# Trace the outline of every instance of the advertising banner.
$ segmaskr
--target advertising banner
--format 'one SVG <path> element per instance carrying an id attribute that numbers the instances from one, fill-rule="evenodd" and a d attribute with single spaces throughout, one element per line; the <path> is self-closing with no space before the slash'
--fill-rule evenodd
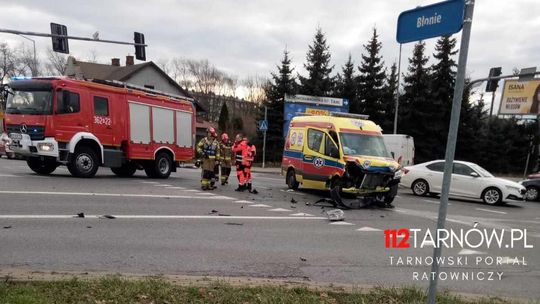
<path id="1" fill-rule="evenodd" d="M 540 78 L 527 81 L 511 80 L 506 80 L 504 83 L 503 92 L 499 109 L 499 115 L 540 115 Z"/>
<path id="2" fill-rule="evenodd" d="M 326 97 L 322 97 L 303 95 L 285 95 L 284 101 L 284 118 L 283 137 L 287 135 L 290 120 L 299 113 L 304 113 L 316 115 L 328 115 L 332 112 L 336 112 L 349 113 L 349 101 L 346 99 Z"/>

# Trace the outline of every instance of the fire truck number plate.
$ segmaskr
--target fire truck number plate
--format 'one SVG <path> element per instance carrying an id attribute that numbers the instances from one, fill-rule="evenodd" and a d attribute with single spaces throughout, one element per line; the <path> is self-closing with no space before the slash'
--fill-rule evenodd
<path id="1" fill-rule="evenodd" d="M 107 117 L 99 116 L 94 116 L 94 122 L 95 124 L 104 125 L 110 126 L 111 124 L 111 118 Z"/>

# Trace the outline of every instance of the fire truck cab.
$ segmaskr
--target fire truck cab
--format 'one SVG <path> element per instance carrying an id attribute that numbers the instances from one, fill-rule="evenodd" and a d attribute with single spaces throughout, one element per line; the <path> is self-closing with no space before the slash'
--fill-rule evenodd
<path id="1" fill-rule="evenodd" d="M 7 100 L 4 124 L 5 130 L 11 140 L 10 148 L 17 154 L 24 156 L 30 169 L 39 174 L 50 174 L 60 165 L 66 165 L 73 176 L 80 177 L 93 177 L 100 166 L 110 167 L 116 175 L 124 177 L 131 176 L 139 169 L 144 169 L 148 177 L 157 178 L 167 178 L 176 168 L 179 162 L 190 160 L 194 154 L 195 114 L 194 101 L 190 98 L 171 95 L 115 81 L 88 81 L 57 77 L 49 78 L 13 79 L 5 93 Z"/>

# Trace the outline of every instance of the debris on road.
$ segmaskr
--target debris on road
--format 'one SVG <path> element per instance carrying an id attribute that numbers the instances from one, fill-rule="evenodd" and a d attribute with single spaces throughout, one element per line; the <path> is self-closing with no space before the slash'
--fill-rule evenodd
<path id="1" fill-rule="evenodd" d="M 344 219 L 344 212 L 340 209 L 332 209 L 334 210 L 330 210 L 326 211 L 327 216 L 330 221 L 343 221 Z"/>
<path id="2" fill-rule="evenodd" d="M 212 209 L 210 213 L 207 214 L 213 214 L 218 213 L 218 211 L 214 209 Z"/>
<path id="3" fill-rule="evenodd" d="M 243 223 L 228 222 L 224 224 L 229 225 L 243 226 L 245 224 Z"/>
<path id="4" fill-rule="evenodd" d="M 297 202 L 294 198 L 291 198 L 290 202 L 294 204 L 298 203 Z"/>
<path id="5" fill-rule="evenodd" d="M 304 262 L 308 260 L 307 259 L 303 257 L 300 257 L 300 260 Z"/>
<path id="6" fill-rule="evenodd" d="M 258 191 L 255 189 L 254 189 L 250 192 L 253 194 L 258 194 Z"/>
<path id="7" fill-rule="evenodd" d="M 218 216 L 230 216 L 232 215 L 228 214 L 218 213 Z"/>
<path id="8" fill-rule="evenodd" d="M 10 225 L 8 226 L 4 226 L 3 228 L 5 229 L 9 229 L 13 227 Z"/>
<path id="9" fill-rule="evenodd" d="M 112 215 L 103 215 L 101 216 L 100 217 L 100 218 L 115 219 L 116 219 L 116 217 Z"/>
<path id="10" fill-rule="evenodd" d="M 292 205 L 289 207 L 295 209 L 297 207 L 293 205 Z"/>
<path id="11" fill-rule="evenodd" d="M 305 203 L 306 206 L 310 206 L 311 204 L 308 202 Z"/>
<path id="12" fill-rule="evenodd" d="M 294 192 L 296 191 L 292 189 L 288 189 L 288 190 L 285 191 L 287 192 Z"/>
<path id="13" fill-rule="evenodd" d="M 76 217 L 79 218 L 84 218 L 85 216 L 85 215 L 82 211 L 81 213 L 77 213 Z"/>
<path id="14" fill-rule="evenodd" d="M 86 228 L 90 229 L 91 228 L 93 227 L 91 226 L 86 226 Z"/>

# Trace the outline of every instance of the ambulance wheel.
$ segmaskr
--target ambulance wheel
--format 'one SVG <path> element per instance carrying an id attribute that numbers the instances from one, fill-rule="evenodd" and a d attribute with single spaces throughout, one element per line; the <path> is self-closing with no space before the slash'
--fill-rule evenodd
<path id="1" fill-rule="evenodd" d="M 55 171 L 55 170 L 58 166 L 55 159 L 50 158 L 46 157 L 43 160 L 39 157 L 28 157 L 27 160 L 27 164 L 31 170 L 38 174 L 43 175 L 48 175 Z"/>
<path id="2" fill-rule="evenodd" d="M 122 167 L 110 168 L 112 172 L 116 175 L 120 177 L 130 177 L 134 175 L 137 169 L 137 168 L 133 163 L 129 162 L 130 163 L 123 164 Z"/>
<path id="3" fill-rule="evenodd" d="M 294 169 L 289 169 L 287 173 L 286 179 L 286 183 L 287 183 L 289 189 L 297 190 L 299 186 L 299 182 L 296 180 L 295 171 Z"/>
<path id="4" fill-rule="evenodd" d="M 158 178 L 165 179 L 169 177 L 172 171 L 173 167 L 173 163 L 171 157 L 167 153 L 161 152 L 157 154 L 155 161 L 151 162 L 145 167 L 145 171 L 148 177 L 153 178 Z"/>
<path id="5" fill-rule="evenodd" d="M 77 148 L 67 165 L 69 171 L 73 176 L 83 178 L 90 178 L 94 176 L 97 172 L 99 165 L 99 160 L 95 151 L 89 147 L 83 146 L 78 148 Z"/>
<path id="6" fill-rule="evenodd" d="M 341 194 L 342 190 L 342 183 L 340 178 L 339 177 L 335 177 L 331 180 L 330 185 L 330 190 L 334 189 L 334 188 L 338 187 L 337 192 Z"/>

